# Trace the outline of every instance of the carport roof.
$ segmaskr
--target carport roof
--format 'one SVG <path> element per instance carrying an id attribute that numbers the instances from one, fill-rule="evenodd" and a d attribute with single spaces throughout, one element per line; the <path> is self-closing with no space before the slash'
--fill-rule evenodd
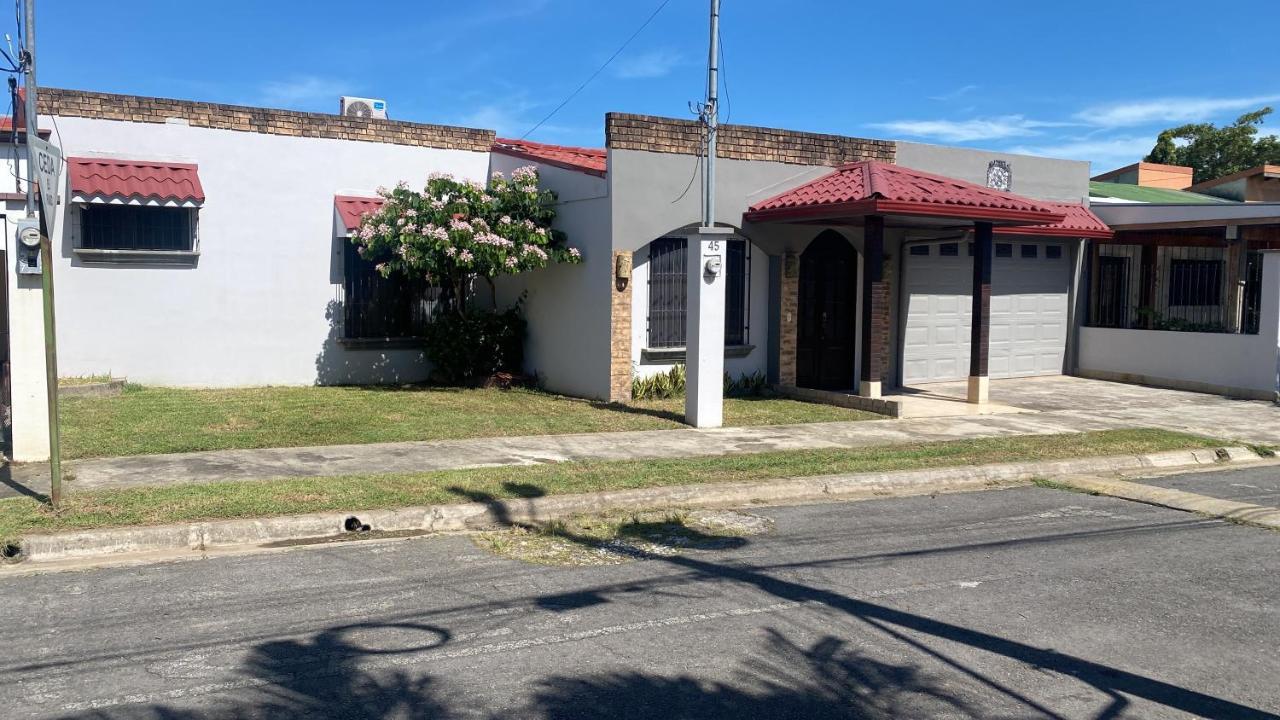
<path id="1" fill-rule="evenodd" d="M 786 221 L 815 221 L 875 215 L 891 215 L 951 218 L 993 223 L 1049 225 L 1063 221 L 1065 213 L 1045 203 L 956 179 L 879 161 L 862 161 L 842 166 L 815 180 L 751 206 L 744 215 L 744 220 L 755 222 Z"/>

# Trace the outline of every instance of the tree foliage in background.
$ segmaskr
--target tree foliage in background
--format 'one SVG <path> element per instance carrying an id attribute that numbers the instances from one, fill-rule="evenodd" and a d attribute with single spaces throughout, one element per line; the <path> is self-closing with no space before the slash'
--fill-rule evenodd
<path id="1" fill-rule="evenodd" d="M 1211 180 L 1263 164 L 1280 164 L 1280 138 L 1272 134 L 1258 138 L 1259 127 L 1273 110 L 1270 106 L 1242 115 L 1231 125 L 1217 127 L 1209 123 L 1189 124 L 1161 131 L 1151 152 L 1144 158 L 1146 162 L 1193 167 L 1195 183 Z"/>

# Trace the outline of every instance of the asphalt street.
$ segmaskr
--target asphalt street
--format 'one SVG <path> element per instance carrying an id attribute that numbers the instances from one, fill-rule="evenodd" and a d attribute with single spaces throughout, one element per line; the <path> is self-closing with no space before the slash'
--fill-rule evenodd
<path id="1" fill-rule="evenodd" d="M 1280 508 L 1280 466 L 1270 466 L 1233 470 L 1186 474 L 1141 480 L 1143 483 L 1211 496 L 1216 498 Z"/>
<path id="2" fill-rule="evenodd" d="M 1064 718 L 1280 718 L 1280 534 L 1118 500 L 1038 488 L 1022 489 L 754 511 L 775 519 L 773 534 L 745 538 L 731 548 L 596 567 L 541 567 L 494 557 L 463 536 L 332 545 L 158 565 L 0 579 L 0 716 L 7 718 L 799 718 L 852 717 Z"/>

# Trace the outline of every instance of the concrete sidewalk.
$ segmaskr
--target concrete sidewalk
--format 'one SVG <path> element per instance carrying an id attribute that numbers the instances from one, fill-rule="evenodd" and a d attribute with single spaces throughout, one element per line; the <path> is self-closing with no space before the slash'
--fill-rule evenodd
<path id="1" fill-rule="evenodd" d="M 994 400 L 1029 410 L 1025 413 L 698 430 L 692 429 L 466 439 L 459 440 L 202 452 L 83 460 L 64 465 L 73 476 L 69 490 L 253 479 L 402 472 L 573 461 L 673 458 L 787 450 L 866 447 L 902 443 L 1149 427 L 1197 433 L 1240 442 L 1280 446 L 1280 409 L 1271 403 L 1234 400 L 1199 394 L 1064 377 L 1022 379 L 992 383 Z M 13 473 L 0 476 L 0 497 L 47 492 L 48 484 L 46 464 L 2 469 Z"/>

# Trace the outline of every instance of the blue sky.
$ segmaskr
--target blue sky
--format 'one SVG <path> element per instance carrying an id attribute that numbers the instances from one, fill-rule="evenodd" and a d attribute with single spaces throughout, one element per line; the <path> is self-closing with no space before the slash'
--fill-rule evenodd
<path id="1" fill-rule="evenodd" d="M 1193 121 L 1229 122 L 1245 111 L 1280 102 L 1280 61 L 1266 54 L 1257 29 L 1280 27 L 1280 2 L 1247 0 L 1224 4 L 1177 0 L 941 1 L 873 3 L 848 0 L 722 0 L 728 121 L 850 135 L 906 139 L 1093 160 L 1096 172 L 1141 159 L 1162 127 Z M 44 85 L 336 113 L 339 94 L 385 97 L 393 118 L 494 128 L 503 136 L 521 136 L 595 71 L 659 4 L 659 0 L 500 0 L 392 2 L 120 2 L 39 2 L 39 79 Z M 549 142 L 600 146 L 607 110 L 689 117 L 688 103 L 703 95 L 707 34 L 707 0 L 672 0 L 620 57 L 566 107 L 529 137 Z"/>

